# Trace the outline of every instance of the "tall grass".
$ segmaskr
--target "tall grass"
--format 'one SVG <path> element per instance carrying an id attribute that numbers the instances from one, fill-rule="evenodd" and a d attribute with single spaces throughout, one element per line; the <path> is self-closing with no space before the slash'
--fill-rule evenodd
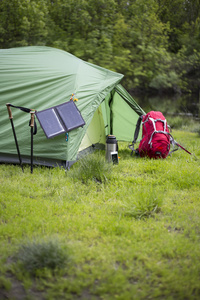
<path id="1" fill-rule="evenodd" d="M 99 153 L 101 152 L 98 152 L 91 154 L 84 157 L 78 161 L 78 162 L 70 171 L 68 175 L 75 180 L 80 180 L 84 183 L 88 183 L 89 181 L 93 180 L 100 183 L 105 183 L 108 179 L 111 173 L 112 169 L 112 164 L 105 161 L 105 160 L 104 156 Z"/>
<path id="2" fill-rule="evenodd" d="M 126 198 L 126 199 L 123 204 L 124 208 L 124 214 L 128 216 L 133 217 L 137 219 L 140 219 L 153 216 L 154 214 L 159 212 L 161 209 L 163 201 L 163 190 L 154 188 L 147 189 L 146 187 L 143 187 L 139 189 L 134 193 L 133 193 L 132 197 Z"/>

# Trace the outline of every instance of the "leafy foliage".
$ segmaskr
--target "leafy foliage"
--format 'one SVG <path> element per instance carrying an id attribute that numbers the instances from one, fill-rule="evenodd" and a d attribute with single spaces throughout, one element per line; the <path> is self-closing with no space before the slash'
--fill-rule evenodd
<path id="1" fill-rule="evenodd" d="M 124 86 L 129 90 L 182 92 L 197 92 L 199 87 L 200 69 L 199 63 L 200 49 L 200 37 L 199 32 L 200 20 L 199 16 L 200 4 L 198 0 L 191 1 L 173 0 L 140 0 L 135 1 L 115 0 L 81 0 L 77 1 L 69 0 L 59 0 L 55 1 L 43 0 L 1 0 L 0 5 L 0 47 L 5 48 L 35 45 L 44 45 L 63 49 L 87 61 L 124 74 Z"/>

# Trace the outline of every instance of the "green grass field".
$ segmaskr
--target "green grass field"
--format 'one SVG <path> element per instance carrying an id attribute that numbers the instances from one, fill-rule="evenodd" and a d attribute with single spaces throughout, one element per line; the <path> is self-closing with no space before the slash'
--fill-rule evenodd
<path id="1" fill-rule="evenodd" d="M 182 150 L 177 151 L 165 160 L 152 160 L 131 156 L 127 143 L 119 143 L 119 153 L 120 159 L 118 165 L 109 165 L 104 162 L 104 152 L 97 152 L 74 164 L 70 170 L 35 167 L 32 175 L 28 165 L 23 174 L 19 166 L 7 165 L 0 165 L 0 209 L 1 213 L 0 234 L 0 299 L 102 299 L 119 299 L 123 300 L 136 299 L 200 299 L 200 136 L 196 133 L 190 133 L 176 130 L 173 135 L 176 140 L 195 155 L 191 156 Z"/>

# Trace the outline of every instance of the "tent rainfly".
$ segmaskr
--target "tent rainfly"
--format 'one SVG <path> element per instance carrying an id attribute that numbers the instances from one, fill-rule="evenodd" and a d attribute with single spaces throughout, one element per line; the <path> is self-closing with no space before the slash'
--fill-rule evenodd
<path id="1" fill-rule="evenodd" d="M 70 166 L 84 151 L 91 147 L 96 148 L 105 146 L 106 137 L 109 133 L 115 135 L 118 141 L 132 141 L 137 121 L 139 115 L 144 114 L 144 112 L 127 91 L 120 85 L 123 75 L 106 69 L 84 61 L 64 51 L 48 47 L 33 46 L 7 49 L 0 49 L 0 162 L 18 163 L 19 161 L 12 131 L 8 116 L 6 104 L 11 103 L 12 105 L 24 107 L 41 111 L 61 104 L 69 101 L 73 93 L 78 100 L 75 103 L 85 122 L 84 126 L 75 129 L 69 132 L 67 140 L 65 133 L 53 138 L 47 139 L 42 129 L 39 125 L 36 118 L 38 130 L 37 135 L 34 136 L 34 142 L 33 161 L 37 164 L 51 166 L 62 165 L 66 167 Z M 13 120 L 23 163 L 30 163 L 30 155 L 31 151 L 30 141 L 29 114 L 24 113 L 20 110 L 12 108 Z"/>

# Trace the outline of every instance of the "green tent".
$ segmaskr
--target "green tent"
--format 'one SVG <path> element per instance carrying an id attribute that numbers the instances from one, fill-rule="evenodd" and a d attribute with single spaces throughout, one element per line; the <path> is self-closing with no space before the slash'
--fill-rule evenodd
<path id="1" fill-rule="evenodd" d="M 66 141 L 66 135 L 62 134 L 51 139 L 47 139 L 42 129 L 36 119 L 38 130 L 37 135 L 34 136 L 34 162 L 43 165 L 68 165 L 75 161 L 80 154 L 91 146 L 96 147 L 105 145 L 106 135 L 111 134 L 115 135 L 117 140 L 131 142 L 133 138 L 136 123 L 139 115 L 145 113 L 124 88 L 119 84 L 123 77 L 123 75 L 92 64 L 84 61 L 64 51 L 48 47 L 35 47 L 24 47 L 0 50 L 0 158 L 0 162 L 18 162 L 17 152 L 8 115 L 6 104 L 11 103 L 12 105 L 26 107 L 40 111 L 69 101 L 73 93 L 78 100 L 75 103 L 85 122 L 83 127 L 76 128 L 68 133 L 68 141 Z M 31 139 L 29 123 L 30 115 L 25 113 L 18 109 L 12 108 L 13 120 L 23 163 L 29 163 L 31 150 L 30 139 Z"/>

